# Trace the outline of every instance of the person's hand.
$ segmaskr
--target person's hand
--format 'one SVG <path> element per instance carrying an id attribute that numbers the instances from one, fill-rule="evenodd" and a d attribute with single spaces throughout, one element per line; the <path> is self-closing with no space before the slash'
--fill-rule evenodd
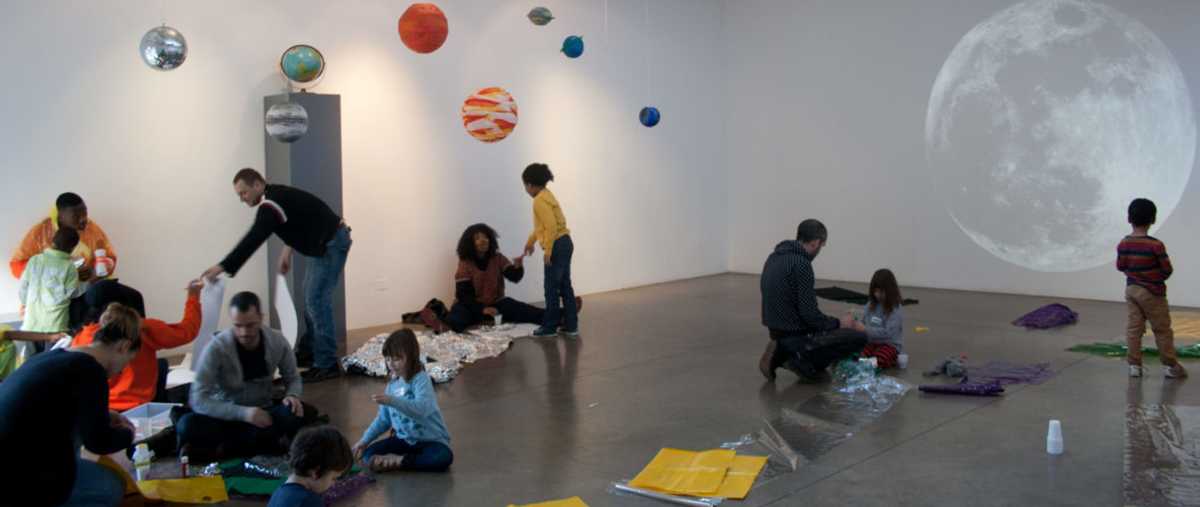
<path id="1" fill-rule="evenodd" d="M 356 461 L 361 460 L 364 453 L 366 449 L 367 445 L 361 442 L 355 444 L 352 448 L 353 456 Z"/>
<path id="2" fill-rule="evenodd" d="M 482 310 L 483 314 L 490 316 L 495 316 L 499 314 L 498 310 L 494 307 L 487 307 Z"/>
<path id="3" fill-rule="evenodd" d="M 245 421 L 246 422 L 260 428 L 265 429 L 271 427 L 273 424 L 273 420 L 270 414 L 261 408 L 255 407 L 251 409 L 251 410 Z"/>
<path id="4" fill-rule="evenodd" d="M 840 325 L 841 328 L 850 329 L 855 329 L 856 320 L 855 322 L 852 315 L 848 313 L 839 319 Z"/>
<path id="5" fill-rule="evenodd" d="M 290 250 L 286 250 L 281 253 L 279 258 L 278 265 L 279 273 L 285 275 L 290 271 L 291 265 L 291 254 Z"/>
<path id="6" fill-rule="evenodd" d="M 91 281 L 94 277 L 94 273 L 92 267 L 86 265 L 81 267 L 77 270 L 79 281 L 83 282 L 87 282 Z"/>
<path id="7" fill-rule="evenodd" d="M 198 297 L 201 291 L 204 286 L 203 278 L 198 278 L 190 281 L 186 288 L 188 295 Z"/>
<path id="8" fill-rule="evenodd" d="M 389 403 L 392 397 L 385 393 L 383 394 L 375 394 L 371 396 L 372 401 L 378 404 L 385 405 Z"/>
<path id="9" fill-rule="evenodd" d="M 294 396 L 287 396 L 282 401 L 283 404 L 288 407 L 295 416 L 300 417 L 304 417 L 303 403 L 300 399 Z"/>
<path id="10" fill-rule="evenodd" d="M 524 250 L 524 252 L 523 256 L 529 256 L 533 254 L 534 250 L 534 245 L 532 244 L 527 244 Z"/>
<path id="11" fill-rule="evenodd" d="M 512 261 L 514 266 L 519 269 L 523 268 L 524 256 L 524 255 L 516 257 Z"/>
<path id="12" fill-rule="evenodd" d="M 861 332 L 865 332 L 866 328 L 864 324 L 863 323 L 856 320 L 853 324 L 853 329 L 856 331 Z"/>
<path id="13" fill-rule="evenodd" d="M 221 274 L 225 272 L 223 267 L 219 264 L 205 270 L 201 276 L 203 278 L 210 281 L 215 281 Z"/>
<path id="14" fill-rule="evenodd" d="M 134 424 L 128 419 L 122 415 L 114 411 L 110 411 L 109 415 L 110 421 L 110 427 L 117 429 L 123 428 L 129 430 L 132 434 L 136 434 L 136 429 Z"/>
<path id="15" fill-rule="evenodd" d="M 544 264 L 545 266 L 549 266 L 552 264 L 552 260 L 550 256 L 544 256 Z"/>
<path id="16" fill-rule="evenodd" d="M 60 332 L 56 333 L 47 333 L 47 343 L 54 344 L 63 339 L 72 337 L 70 335 L 64 332 Z"/>

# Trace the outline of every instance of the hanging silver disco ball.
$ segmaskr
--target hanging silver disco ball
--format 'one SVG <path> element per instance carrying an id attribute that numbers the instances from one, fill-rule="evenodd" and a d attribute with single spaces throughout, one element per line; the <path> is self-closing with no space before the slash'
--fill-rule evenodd
<path id="1" fill-rule="evenodd" d="M 187 56 L 187 43 L 182 34 L 176 29 L 163 25 L 150 30 L 142 37 L 139 50 L 141 57 L 148 66 L 157 70 L 171 70 L 183 64 Z"/>

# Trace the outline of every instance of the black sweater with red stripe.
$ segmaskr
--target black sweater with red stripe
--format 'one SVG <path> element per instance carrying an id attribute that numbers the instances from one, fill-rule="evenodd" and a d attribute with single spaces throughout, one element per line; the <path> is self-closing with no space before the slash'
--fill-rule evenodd
<path id="1" fill-rule="evenodd" d="M 1126 236 L 1118 246 L 1118 256 L 1116 264 L 1117 269 L 1125 274 L 1127 278 L 1127 286 L 1132 285 L 1142 286 L 1154 294 L 1160 296 L 1165 296 L 1167 291 L 1166 281 L 1173 274 L 1173 267 L 1165 249 L 1165 245 L 1159 240 L 1150 236 Z"/>
<path id="2" fill-rule="evenodd" d="M 288 186 L 268 184 L 258 207 L 255 220 L 250 229 L 238 244 L 220 263 L 223 269 L 232 276 L 238 271 L 255 251 L 274 233 L 286 244 L 301 254 L 312 257 L 319 257 L 325 254 L 326 245 L 336 232 L 342 220 L 324 201 L 309 192 Z"/>

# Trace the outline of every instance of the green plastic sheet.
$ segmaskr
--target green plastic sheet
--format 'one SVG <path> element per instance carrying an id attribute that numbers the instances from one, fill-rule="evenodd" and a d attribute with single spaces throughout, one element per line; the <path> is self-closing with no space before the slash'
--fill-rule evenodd
<path id="1" fill-rule="evenodd" d="M 1086 353 L 1099 356 L 1108 357 L 1125 357 L 1128 351 L 1127 346 L 1122 343 L 1111 343 L 1097 342 L 1097 343 L 1077 345 L 1066 350 L 1070 351 Z M 1200 359 L 1200 343 L 1181 347 L 1176 347 L 1177 355 L 1180 359 Z M 1158 353 L 1157 349 L 1149 347 L 1143 347 L 1143 356 L 1153 357 L 1157 357 Z"/>

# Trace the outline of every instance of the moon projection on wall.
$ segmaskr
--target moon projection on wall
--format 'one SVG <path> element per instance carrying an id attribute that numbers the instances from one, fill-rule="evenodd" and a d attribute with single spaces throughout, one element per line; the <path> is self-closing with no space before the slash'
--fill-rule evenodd
<path id="1" fill-rule="evenodd" d="M 1131 199 L 1144 196 L 1157 202 L 1161 225 L 1179 203 L 1192 171 L 1196 149 L 1196 127 L 1190 93 L 1177 63 L 1164 43 L 1143 24 L 1110 7 L 1085 0 L 1029 0 L 1000 11 L 971 29 L 951 52 L 934 82 L 926 117 L 926 152 L 934 187 L 957 226 L 979 246 L 1004 261 L 1040 272 L 1075 272 L 1107 264 L 1115 258 L 1114 244 L 1127 232 L 1126 209 Z"/>

